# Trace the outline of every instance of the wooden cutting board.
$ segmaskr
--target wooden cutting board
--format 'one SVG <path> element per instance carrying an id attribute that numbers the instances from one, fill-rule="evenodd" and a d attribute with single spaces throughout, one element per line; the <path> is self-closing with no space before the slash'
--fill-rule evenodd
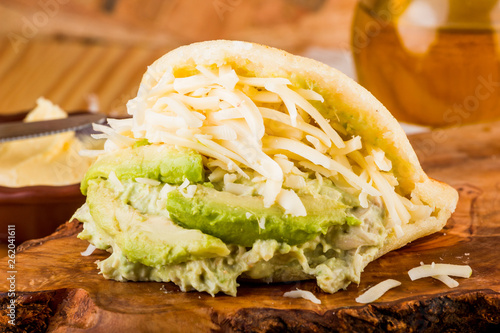
<path id="1" fill-rule="evenodd" d="M 242 284 L 236 297 L 221 295 L 215 297 L 199 292 L 181 293 L 175 285 L 167 283 L 123 283 L 105 280 L 99 275 L 94 261 L 108 257 L 106 252 L 98 251 L 86 258 L 79 254 L 87 248 L 87 243 L 75 237 L 82 227 L 77 223 L 66 223 L 52 236 L 22 244 L 17 250 L 15 266 L 16 314 L 16 327 L 8 326 L 8 306 L 10 299 L 8 293 L 0 293 L 0 330 L 71 332 L 234 331 L 329 331 L 333 332 L 376 331 L 410 332 L 415 331 L 494 331 L 500 328 L 500 167 L 500 123 L 440 131 L 412 136 L 411 140 L 428 174 L 457 188 L 460 193 L 459 207 L 443 230 L 386 255 L 372 263 L 365 269 L 359 286 L 352 284 L 345 290 L 332 295 L 321 292 L 313 281 L 268 285 Z M 432 277 L 411 282 L 406 271 L 421 263 L 433 263 L 469 264 L 474 272 L 469 279 L 458 279 L 460 286 L 450 289 Z M 387 278 L 399 280 L 403 285 L 390 291 L 375 303 L 368 305 L 357 304 L 354 299 L 368 288 Z M 282 294 L 296 288 L 312 291 L 323 302 L 319 305 L 303 299 L 284 298 Z M 0 291 L 9 290 L 7 258 L 3 258 L 0 267 Z"/>

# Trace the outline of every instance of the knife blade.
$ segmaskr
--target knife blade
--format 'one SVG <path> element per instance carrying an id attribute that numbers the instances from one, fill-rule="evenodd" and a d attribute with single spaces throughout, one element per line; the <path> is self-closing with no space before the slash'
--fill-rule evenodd
<path id="1" fill-rule="evenodd" d="M 106 119 L 106 115 L 99 113 L 76 115 L 71 115 L 66 118 L 50 120 L 46 120 L 33 122 L 25 122 L 19 121 L 0 124 L 0 143 L 16 140 L 24 139 L 55 134 L 70 131 L 75 131 L 80 130 L 92 125 L 92 123 L 104 123 Z"/>

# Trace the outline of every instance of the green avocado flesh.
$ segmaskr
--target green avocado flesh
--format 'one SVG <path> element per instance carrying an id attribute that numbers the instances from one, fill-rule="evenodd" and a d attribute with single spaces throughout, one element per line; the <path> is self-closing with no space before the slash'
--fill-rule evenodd
<path id="1" fill-rule="evenodd" d="M 84 223 L 84 229 L 78 236 L 100 249 L 113 252 L 108 258 L 97 264 L 105 278 L 121 281 L 151 281 L 174 282 L 184 291 L 193 290 L 204 291 L 213 295 L 220 292 L 235 296 L 239 277 L 264 281 L 288 281 L 315 278 L 322 290 L 332 293 L 358 280 L 365 264 L 373 259 L 387 236 L 387 231 L 384 225 L 384 208 L 371 201 L 368 208 L 361 208 L 357 198 L 338 188 L 330 181 L 305 178 L 306 186 L 296 192 L 307 211 L 307 216 L 290 216 L 277 204 L 264 208 L 263 200 L 256 189 L 249 194 L 238 195 L 223 191 L 219 182 L 208 183 L 200 155 L 194 151 L 145 145 L 110 154 L 96 162 L 88 172 L 82 185 L 82 191 L 87 194 L 87 201 L 73 216 Z M 178 188 L 187 178 L 191 184 L 187 187 Z M 107 178 L 112 170 L 119 180 Z M 147 178 L 161 182 L 152 182 L 139 178 Z"/>
<path id="2" fill-rule="evenodd" d="M 313 238 L 319 234 L 325 234 L 331 225 L 341 225 L 345 223 L 358 224 L 362 222 L 354 218 L 347 219 L 347 209 L 351 208 L 337 200 L 322 196 L 316 198 L 312 196 L 302 196 L 301 200 L 306 208 L 307 216 L 295 216 L 285 215 L 280 207 L 274 205 L 265 209 L 262 197 L 256 196 L 240 196 L 226 192 L 218 191 L 212 188 L 198 185 L 196 192 L 191 199 L 176 191 L 172 191 L 168 194 L 167 209 L 171 218 L 181 226 L 192 229 L 196 229 L 219 238 L 228 244 L 235 244 L 245 246 L 251 246 L 258 239 L 273 239 L 291 245 L 301 244 Z"/>
<path id="3" fill-rule="evenodd" d="M 112 153 L 101 157 L 89 168 L 81 184 L 81 192 L 86 195 L 88 183 L 91 179 L 102 178 L 107 178 L 111 171 L 114 171 L 116 175 L 120 180 L 124 179 L 145 178 L 156 180 L 166 183 L 173 184 L 180 184 L 186 179 L 193 183 L 203 182 L 204 178 L 204 170 L 201 155 L 193 150 L 169 148 L 163 145 L 144 145 L 133 148 L 122 149 Z"/>
<path id="4" fill-rule="evenodd" d="M 220 239 L 204 234 L 198 230 L 191 230 L 180 227 L 167 218 L 160 216 L 150 216 L 142 214 L 130 206 L 116 198 L 114 192 L 107 186 L 105 181 L 93 180 L 89 182 L 87 205 L 91 214 L 97 223 L 99 228 L 113 239 L 117 246 L 122 250 L 124 255 L 132 262 L 137 262 L 153 267 L 203 258 L 229 255 L 227 247 Z"/>

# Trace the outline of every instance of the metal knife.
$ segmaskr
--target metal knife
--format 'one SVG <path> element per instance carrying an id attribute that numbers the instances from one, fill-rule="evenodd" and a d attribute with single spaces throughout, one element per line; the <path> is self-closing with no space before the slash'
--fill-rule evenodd
<path id="1" fill-rule="evenodd" d="M 20 121 L 14 122 L 9 122 L 0 124 L 0 143 L 10 141 L 30 138 L 55 134 L 68 131 L 75 131 L 83 129 L 92 125 L 92 123 L 96 123 L 103 124 L 106 120 L 106 115 L 99 113 L 88 113 L 90 114 L 71 115 L 66 118 L 33 122 L 24 122 Z"/>

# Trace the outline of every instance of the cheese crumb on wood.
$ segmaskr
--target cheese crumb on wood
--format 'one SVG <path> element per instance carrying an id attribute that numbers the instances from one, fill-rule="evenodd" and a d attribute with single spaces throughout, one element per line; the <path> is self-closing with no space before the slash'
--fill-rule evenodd
<path id="1" fill-rule="evenodd" d="M 314 294 L 309 291 L 302 290 L 297 288 L 296 290 L 288 291 L 290 292 L 285 292 L 283 296 L 285 297 L 294 298 L 302 298 L 310 301 L 316 304 L 321 304 L 321 300 L 318 299 Z"/>
<path id="2" fill-rule="evenodd" d="M 438 280 L 442 282 L 450 288 L 454 288 L 458 286 L 459 285 L 458 281 L 457 281 L 453 279 L 447 275 L 436 275 L 431 277 Z"/>
<path id="3" fill-rule="evenodd" d="M 418 279 L 428 277 L 441 276 L 445 275 L 449 276 L 453 276 L 465 278 L 469 278 L 472 273 L 472 268 L 468 265 L 439 264 L 432 263 L 431 265 L 423 265 L 413 268 L 408 271 L 409 276 L 412 281 Z"/>
<path id="4" fill-rule="evenodd" d="M 96 249 L 95 245 L 89 244 L 87 248 L 84 252 L 81 252 L 81 255 L 84 256 L 90 256 Z"/>
<path id="5" fill-rule="evenodd" d="M 356 298 L 356 302 L 361 303 L 369 303 L 373 302 L 378 299 L 383 295 L 389 290 L 402 284 L 400 282 L 393 279 L 388 279 L 383 281 L 372 287 L 365 292 L 363 294 Z"/>

